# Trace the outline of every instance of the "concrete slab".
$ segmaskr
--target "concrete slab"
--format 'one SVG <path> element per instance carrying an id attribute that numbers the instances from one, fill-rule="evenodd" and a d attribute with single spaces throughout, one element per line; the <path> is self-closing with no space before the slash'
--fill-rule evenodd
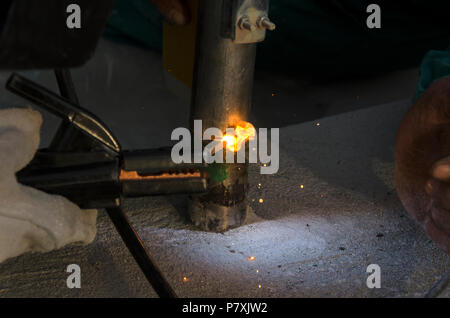
<path id="1" fill-rule="evenodd" d="M 407 216 L 396 196 L 392 182 L 392 153 L 395 130 L 408 105 L 400 102 L 323 119 L 318 127 L 314 122 L 283 128 L 281 132 L 281 168 L 278 174 L 271 176 L 260 176 L 258 166 L 251 167 L 251 206 L 255 214 L 248 225 L 222 234 L 198 232 L 185 219 L 183 197 L 176 196 L 128 200 L 125 205 L 131 219 L 163 271 L 179 295 L 185 297 L 321 297 L 422 296 L 450 266 L 450 257 L 434 246 L 415 223 Z M 23 296 L 105 297 L 116 296 L 150 297 L 154 294 L 105 215 L 99 216 L 99 233 L 94 243 L 86 247 L 70 247 L 47 254 L 27 254 L 0 265 L 0 295 L 4 297 Z M 82 289 L 72 291 L 66 287 L 66 266 L 73 263 L 80 264 L 82 271 Z M 366 269 L 369 264 L 379 264 L 382 270 L 382 289 L 368 289 L 366 285 Z"/>
<path id="2" fill-rule="evenodd" d="M 250 167 L 250 205 L 253 211 L 247 225 L 222 234 L 199 232 L 187 222 L 185 196 L 160 197 L 126 200 L 125 209 L 149 250 L 178 294 L 185 297 L 421 297 L 450 267 L 450 257 L 435 246 L 407 215 L 396 196 L 393 184 L 393 151 L 396 129 L 410 102 L 402 101 L 364 109 L 282 128 L 280 134 L 280 171 L 275 175 L 261 176 L 257 165 Z M 189 113 L 188 104 L 170 93 L 161 81 L 162 73 L 157 54 L 130 47 L 103 42 L 96 56 L 85 68 L 75 71 L 75 77 L 82 101 L 109 124 L 121 140 L 125 148 L 152 147 L 167 144 L 172 128 L 186 125 Z M 71 246 L 46 254 L 27 254 L 0 264 L 0 297 L 152 297 L 156 296 L 117 234 L 105 213 L 101 212 L 98 219 L 98 236 L 90 246 Z M 82 289 L 68 289 L 66 285 L 68 264 L 79 264 L 82 272 Z M 378 264 L 381 268 L 381 289 L 366 288 L 366 269 L 369 264 Z M 28 72 L 27 75 L 51 87 L 55 86 L 51 72 Z M 0 94 L 0 104 L 5 107 L 24 103 L 3 90 Z M 43 131 L 43 145 L 47 142 L 58 122 L 46 114 L 48 120 Z M 286 102 L 300 103 L 293 94 Z M 0 82 L 6 81 L 7 73 L 0 73 Z M 323 94 L 326 98 L 327 87 L 323 87 Z M 443 296 L 450 296 L 448 289 Z"/>

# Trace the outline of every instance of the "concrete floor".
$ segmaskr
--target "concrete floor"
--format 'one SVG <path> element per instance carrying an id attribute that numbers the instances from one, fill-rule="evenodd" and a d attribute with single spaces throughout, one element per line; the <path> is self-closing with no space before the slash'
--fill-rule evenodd
<path id="1" fill-rule="evenodd" d="M 250 168 L 250 204 L 252 211 L 247 225 L 221 234 L 198 232 L 187 222 L 184 196 L 160 197 L 126 200 L 125 207 L 138 232 L 177 293 L 183 297 L 420 297 L 450 268 L 450 257 L 434 246 L 419 227 L 409 218 L 397 198 L 393 184 L 393 150 L 396 131 L 402 116 L 409 107 L 417 77 L 417 70 L 406 70 L 378 78 L 333 84 L 310 84 L 306 81 L 257 72 L 252 120 L 259 127 L 283 127 L 280 132 L 280 171 L 275 175 L 261 176 L 257 165 Z M 94 59 L 74 73 L 82 104 L 101 117 L 112 128 L 126 149 L 168 145 L 171 131 L 177 127 L 188 125 L 189 101 L 172 93 L 165 84 L 160 58 L 156 53 L 110 42 L 102 41 Z M 28 254 L 0 263 L 0 297 L 156 297 L 106 215 L 101 211 L 98 220 L 98 235 L 93 244 L 84 247 L 71 246 L 45 254 Z M 74 263 L 80 265 L 82 273 L 82 288 L 78 290 L 66 288 L 66 266 Z M 381 289 L 366 288 L 367 266 L 373 263 L 381 266 Z M 25 72 L 27 76 L 55 90 L 55 84 L 51 72 Z M 58 123 L 51 115 L 45 115 L 46 125 L 43 130 L 43 145 L 47 144 Z M 5 107 L 24 105 L 23 101 L 2 90 L 0 94 L 0 106 Z M 0 72 L 0 85 L 4 84 L 8 75 Z M 450 297 L 449 289 L 442 296 Z"/>

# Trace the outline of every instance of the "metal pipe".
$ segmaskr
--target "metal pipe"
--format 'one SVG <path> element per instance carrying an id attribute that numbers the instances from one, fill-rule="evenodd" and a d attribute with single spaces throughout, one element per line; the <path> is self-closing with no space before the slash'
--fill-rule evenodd
<path id="1" fill-rule="evenodd" d="M 224 131 L 229 127 L 234 127 L 239 121 L 248 119 L 251 105 L 256 49 L 256 44 L 239 44 L 233 43 L 232 39 L 221 37 L 224 1 L 200 0 L 197 36 L 196 58 L 192 99 L 191 120 L 201 119 L 203 123 L 203 130 L 214 126 Z M 224 180 L 210 180 L 210 190 L 208 194 L 191 196 L 189 202 L 189 211 L 194 224 L 204 230 L 220 232 L 244 224 L 247 213 L 248 176 L 246 164 L 224 164 L 217 167 L 228 177 Z"/>

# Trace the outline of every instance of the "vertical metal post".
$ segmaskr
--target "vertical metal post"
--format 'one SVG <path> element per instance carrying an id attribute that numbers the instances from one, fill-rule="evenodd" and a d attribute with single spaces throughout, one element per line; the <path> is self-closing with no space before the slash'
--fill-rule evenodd
<path id="1" fill-rule="evenodd" d="M 256 43 L 244 44 L 236 44 L 229 38 L 225 38 L 221 36 L 222 19 L 223 1 L 200 0 L 197 41 L 191 116 L 191 120 L 201 119 L 203 123 L 203 128 L 216 127 L 224 131 L 229 127 L 234 127 L 240 120 L 247 120 L 250 113 L 256 49 Z M 242 225 L 245 221 L 247 209 L 248 176 L 246 164 L 225 164 L 217 166 L 228 177 L 223 181 L 211 181 L 209 194 L 190 196 L 189 207 L 190 215 L 194 224 L 204 230 L 219 232 Z"/>

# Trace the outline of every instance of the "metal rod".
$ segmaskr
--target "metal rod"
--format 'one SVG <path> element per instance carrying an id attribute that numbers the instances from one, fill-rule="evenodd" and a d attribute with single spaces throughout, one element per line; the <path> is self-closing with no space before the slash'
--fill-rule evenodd
<path id="1" fill-rule="evenodd" d="M 106 209 L 107 212 L 115 227 L 121 236 L 128 249 L 140 267 L 145 276 L 156 292 L 161 298 L 176 298 L 177 296 L 174 291 L 164 277 L 159 269 L 154 262 L 151 257 L 136 231 L 130 223 L 126 215 L 120 207 Z"/>

